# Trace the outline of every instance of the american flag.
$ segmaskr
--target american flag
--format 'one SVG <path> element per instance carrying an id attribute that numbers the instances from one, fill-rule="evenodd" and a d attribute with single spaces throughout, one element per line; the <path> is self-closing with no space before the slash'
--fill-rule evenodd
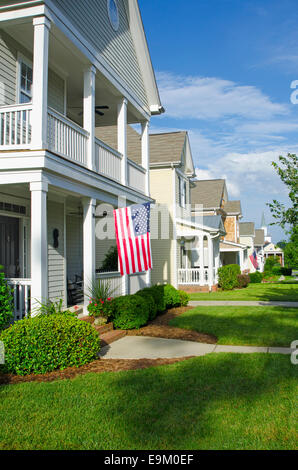
<path id="1" fill-rule="evenodd" d="M 257 257 L 255 249 L 252 255 L 250 255 L 250 259 L 252 263 L 256 270 L 258 268 L 258 264 Z"/>
<path id="2" fill-rule="evenodd" d="M 129 207 L 114 210 L 114 215 L 116 236 L 120 269 L 121 275 L 128 274 L 132 274 L 147 271 L 152 268 L 152 259 L 150 239 L 150 203 L 132 205 Z"/>

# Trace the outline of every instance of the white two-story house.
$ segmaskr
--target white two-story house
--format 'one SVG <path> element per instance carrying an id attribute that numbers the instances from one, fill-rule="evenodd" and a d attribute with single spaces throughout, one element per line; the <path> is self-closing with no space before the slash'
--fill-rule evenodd
<path id="1" fill-rule="evenodd" d="M 95 279 L 96 263 L 101 245 L 97 242 L 95 234 L 97 219 L 105 216 L 104 211 L 97 213 L 96 208 L 104 203 L 116 208 L 122 205 L 151 201 L 149 194 L 149 126 L 150 118 L 163 112 L 148 49 L 137 0 L 53 0 L 31 1 L 3 0 L 0 9 L 0 261 L 6 276 L 14 287 L 16 318 L 23 317 L 36 301 L 63 299 L 66 306 L 68 282 L 82 277 L 85 287 Z M 139 164 L 129 160 L 127 153 L 127 123 L 139 123 L 141 127 L 141 144 Z M 132 292 L 150 282 L 147 273 L 136 276 L 122 277 L 115 272 L 111 278 L 113 286 L 123 293 Z M 117 143 L 112 149 L 95 136 L 95 128 L 117 125 Z"/>

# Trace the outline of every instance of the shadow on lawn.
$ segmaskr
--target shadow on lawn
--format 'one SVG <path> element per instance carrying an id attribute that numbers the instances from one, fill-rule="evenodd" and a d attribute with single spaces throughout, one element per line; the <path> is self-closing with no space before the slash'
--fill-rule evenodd
<path id="1" fill-rule="evenodd" d="M 266 287 L 262 291 L 261 289 L 256 293 L 251 292 L 251 297 L 257 296 L 259 301 L 275 301 L 292 302 L 290 301 L 298 302 L 298 288 L 291 287 L 287 288 L 277 288 L 278 284 L 265 284 Z M 292 285 L 293 287 L 293 283 L 289 282 L 285 282 L 285 284 Z"/>
<path id="2" fill-rule="evenodd" d="M 249 356 L 239 355 L 216 354 L 208 356 L 208 362 L 203 359 L 192 359 L 166 368 L 147 369 L 143 375 L 142 381 L 136 372 L 115 376 L 114 386 L 117 391 L 118 401 L 107 410 L 112 416 L 119 412 L 119 403 L 122 403 L 123 417 L 127 422 L 124 432 L 124 442 L 129 443 L 129 447 L 135 449 L 200 449 L 204 439 L 203 447 L 208 448 L 208 440 L 216 435 L 219 448 L 226 448 L 234 442 L 236 447 L 244 447 L 243 434 L 250 434 L 250 439 L 246 435 L 244 439 L 253 449 L 254 443 L 251 439 L 262 440 L 264 436 L 256 437 L 257 433 L 263 431 L 266 426 L 264 422 L 266 418 L 272 421 L 273 428 L 278 425 L 272 418 L 270 410 L 263 408 L 257 401 L 268 394 L 268 401 L 278 394 L 278 386 L 294 375 L 294 368 L 290 363 L 289 358 L 260 355 Z M 283 408 L 281 419 L 288 420 L 291 406 Z M 249 413 L 254 427 L 249 431 Z M 260 418 L 256 420 L 254 414 L 260 412 Z M 280 441 L 285 438 L 281 430 Z M 130 403 L 129 412 L 125 407 Z M 230 432 L 229 423 L 234 430 Z M 289 424 L 288 437 L 291 432 Z M 277 435 L 275 445 L 279 439 Z M 136 406 L 130 406 L 136 402 Z"/>

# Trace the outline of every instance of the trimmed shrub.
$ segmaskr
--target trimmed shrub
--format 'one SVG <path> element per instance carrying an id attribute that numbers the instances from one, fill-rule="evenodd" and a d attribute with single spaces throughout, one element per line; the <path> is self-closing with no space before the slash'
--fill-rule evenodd
<path id="1" fill-rule="evenodd" d="M 0 334 L 0 340 L 3 341 L 5 349 L 5 364 L 0 367 L 4 372 L 13 373 L 18 375 L 37 374 L 41 374 L 58 369 L 63 369 L 73 366 L 78 367 L 88 363 L 95 359 L 100 348 L 100 340 L 97 332 L 91 325 L 78 319 L 72 315 L 66 314 L 51 314 L 20 320 Z"/>
<path id="2" fill-rule="evenodd" d="M 143 292 L 147 292 L 151 294 L 155 302 L 157 310 L 157 313 L 161 313 L 165 311 L 166 309 L 165 299 L 164 294 L 164 286 L 160 285 L 154 285 L 153 287 L 147 288 L 142 289 Z"/>
<path id="3" fill-rule="evenodd" d="M 250 282 L 250 277 L 246 274 L 241 274 L 237 276 L 238 282 L 238 287 L 241 288 L 246 288 Z"/>
<path id="4" fill-rule="evenodd" d="M 138 329 L 147 323 L 149 318 L 149 310 L 148 301 L 142 296 L 134 294 L 136 295 L 128 295 L 116 298 L 112 302 L 112 319 L 114 326 L 118 329 L 128 330 L 131 329 Z"/>
<path id="5" fill-rule="evenodd" d="M 136 295 L 143 297 L 146 300 L 149 311 L 149 320 L 153 320 L 157 315 L 157 308 L 153 295 L 148 290 L 144 289 L 137 292 Z"/>
<path id="6" fill-rule="evenodd" d="M 231 264 L 231 265 L 222 266 L 222 267 L 218 269 L 218 283 L 220 287 L 224 290 L 231 290 L 238 286 L 238 277 L 241 273 L 240 268 L 240 266 L 235 264 Z"/>
<path id="7" fill-rule="evenodd" d="M 180 298 L 180 305 L 183 306 L 187 306 L 189 302 L 190 298 L 189 294 L 186 292 L 182 290 L 178 290 L 178 291 Z"/>
<path id="8" fill-rule="evenodd" d="M 271 256 L 266 259 L 264 267 L 264 272 L 268 272 L 271 273 L 274 266 L 276 266 L 280 268 L 279 258 L 275 256 Z"/>
<path id="9" fill-rule="evenodd" d="M 281 270 L 281 266 L 280 265 L 278 266 L 274 265 L 272 268 L 271 273 L 274 275 L 280 275 L 282 274 Z"/>
<path id="10" fill-rule="evenodd" d="M 166 307 L 167 308 L 171 308 L 176 307 L 181 305 L 181 301 L 180 296 L 178 290 L 173 287 L 173 286 L 169 284 L 165 284 L 167 285 L 162 286 L 164 291 L 164 300 Z"/>
<path id="11" fill-rule="evenodd" d="M 250 282 L 253 283 L 261 283 L 263 278 L 263 276 L 261 272 L 257 271 L 258 272 L 252 273 L 249 274 Z"/>
<path id="12" fill-rule="evenodd" d="M 282 275 L 287 276 L 292 276 L 292 268 L 281 267 L 281 269 L 280 270 Z"/>
<path id="13" fill-rule="evenodd" d="M 2 272 L 3 266 L 0 266 L 0 331 L 8 326 L 13 317 L 13 298 L 11 290 L 6 281 L 4 277 L 4 273 Z"/>

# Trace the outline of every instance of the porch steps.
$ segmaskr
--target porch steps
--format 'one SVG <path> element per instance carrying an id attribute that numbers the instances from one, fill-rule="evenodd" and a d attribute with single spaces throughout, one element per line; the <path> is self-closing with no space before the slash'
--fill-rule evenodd
<path id="1" fill-rule="evenodd" d="M 126 331 L 120 330 L 114 330 L 101 334 L 100 333 L 101 347 L 102 347 L 106 346 L 126 336 Z"/>

